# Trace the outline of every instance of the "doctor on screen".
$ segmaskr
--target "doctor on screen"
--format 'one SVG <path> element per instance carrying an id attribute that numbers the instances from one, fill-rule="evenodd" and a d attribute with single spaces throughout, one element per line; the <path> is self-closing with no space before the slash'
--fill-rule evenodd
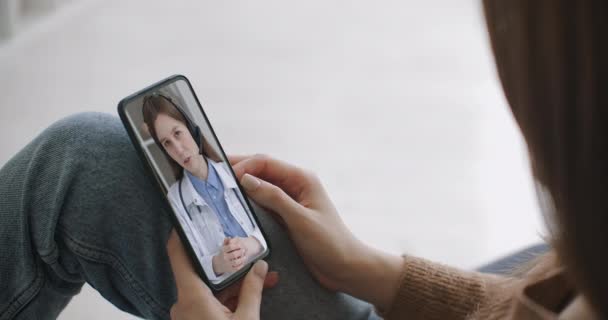
<path id="1" fill-rule="evenodd" d="M 268 247 L 255 221 L 248 212 L 239 195 L 239 189 L 227 166 L 206 142 L 201 133 L 200 128 L 168 97 L 159 93 L 144 97 L 143 110 L 144 120 L 152 137 L 159 146 L 179 168 L 178 180 L 169 188 L 168 197 L 185 234 L 188 238 L 209 280 L 215 283 L 220 282 L 249 262 Z"/>

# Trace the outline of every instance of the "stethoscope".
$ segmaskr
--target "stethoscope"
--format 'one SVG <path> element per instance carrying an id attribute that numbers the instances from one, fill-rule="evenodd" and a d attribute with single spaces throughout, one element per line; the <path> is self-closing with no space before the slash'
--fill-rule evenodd
<path id="1" fill-rule="evenodd" d="M 178 190 L 179 190 L 179 194 L 182 205 L 190 220 L 192 221 L 192 218 L 189 211 L 186 206 L 185 202 L 183 198 L 182 187 L 184 177 L 185 179 L 185 174 L 179 181 Z M 200 214 L 202 212 L 199 206 L 196 206 Z"/>
<path id="2" fill-rule="evenodd" d="M 183 198 L 182 187 L 183 182 L 186 177 L 185 173 L 179 181 L 178 188 L 180 198 L 182 205 L 190 220 L 192 221 L 192 218 Z M 255 228 L 255 225 L 250 215 L 246 211 L 246 214 L 251 224 L 252 228 L 256 229 Z M 197 206 L 195 207 L 198 209 L 199 213 L 202 213 L 201 207 Z M 234 192 L 236 197 L 238 198 L 238 193 L 237 195 L 236 190 L 233 189 L 233 193 Z"/>

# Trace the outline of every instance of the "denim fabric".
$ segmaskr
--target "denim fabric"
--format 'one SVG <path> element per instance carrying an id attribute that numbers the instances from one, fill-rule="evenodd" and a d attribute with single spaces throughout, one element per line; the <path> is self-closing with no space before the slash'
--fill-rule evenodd
<path id="1" fill-rule="evenodd" d="M 494 261 L 477 269 L 478 272 L 489 273 L 499 275 L 508 275 L 513 273 L 517 268 L 526 264 L 542 254 L 547 253 L 550 249 L 549 245 L 545 243 L 539 243 L 517 251 Z"/>
<path id="2" fill-rule="evenodd" d="M 111 303 L 122 310 L 147 319 L 168 319 L 170 306 L 175 302 L 175 285 L 165 247 L 172 224 L 160 192 L 147 176 L 119 119 L 105 114 L 88 113 L 72 116 L 56 123 L 42 133 L 0 169 L 0 319 L 55 319 L 86 281 Z M 268 264 L 281 273 L 281 281 L 276 288 L 265 291 L 261 311 L 262 319 L 376 319 L 371 306 L 347 295 L 332 293 L 322 289 L 306 270 L 286 234 L 268 214 L 257 208 L 262 226 L 267 231 L 273 252 Z"/>

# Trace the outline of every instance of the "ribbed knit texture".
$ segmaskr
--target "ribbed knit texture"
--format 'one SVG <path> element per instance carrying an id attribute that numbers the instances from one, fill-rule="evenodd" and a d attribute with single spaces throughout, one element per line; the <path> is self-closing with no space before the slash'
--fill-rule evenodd
<path id="1" fill-rule="evenodd" d="M 406 317 L 410 319 L 463 319 L 477 308 L 486 294 L 484 279 L 479 274 L 465 272 L 415 257 L 405 257 L 406 261 L 403 276 L 402 284 L 392 307 L 387 314 L 386 319 L 402 319 Z"/>
<path id="2" fill-rule="evenodd" d="M 538 311 L 543 309 L 540 305 L 536 305 L 532 308 L 528 299 L 522 299 L 524 292 L 524 288 L 548 275 L 555 274 L 559 267 L 554 253 L 549 253 L 536 260 L 533 267 L 526 272 L 512 276 L 499 276 L 476 272 L 465 271 L 411 256 L 405 257 L 404 268 L 400 287 L 391 307 L 384 315 L 386 320 L 406 319 L 410 320 L 425 319 L 499 320 L 512 320 L 525 318 L 526 319 L 554 319 L 549 311 L 543 312 Z M 564 297 L 572 294 L 570 284 L 558 282 L 552 285 L 558 285 L 544 294 L 548 296 L 555 296 L 556 290 Z"/>

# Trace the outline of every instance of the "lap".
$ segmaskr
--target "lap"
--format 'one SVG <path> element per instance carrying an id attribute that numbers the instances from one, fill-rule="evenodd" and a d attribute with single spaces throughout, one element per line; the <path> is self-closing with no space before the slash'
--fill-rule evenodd
<path id="1" fill-rule="evenodd" d="M 0 301 L 10 301 L 6 304 L 0 303 L 0 319 L 26 315 L 41 311 L 53 319 L 53 310 L 58 313 L 86 281 L 114 305 L 127 312 L 150 319 L 165 319 L 175 299 L 175 287 L 165 246 L 172 225 L 168 209 L 160 192 L 148 177 L 120 121 L 115 117 L 102 114 L 87 113 L 70 117 L 53 125 L 27 146 L 1 169 L 0 204 L 0 219 L 5 227 L 1 231 L 0 244 L 9 254 L 9 259 L 0 262 Z M 284 230 L 264 210 L 258 210 L 261 224 L 270 238 L 272 254 L 269 260 L 270 268 L 280 272 L 281 280 L 276 288 L 265 291 L 262 303 L 262 319 L 368 319 L 373 310 L 370 305 L 346 295 L 325 291 L 308 273 Z M 19 281 L 3 281 L 15 275 Z M 18 226 L 8 230 L 7 225 Z"/>

